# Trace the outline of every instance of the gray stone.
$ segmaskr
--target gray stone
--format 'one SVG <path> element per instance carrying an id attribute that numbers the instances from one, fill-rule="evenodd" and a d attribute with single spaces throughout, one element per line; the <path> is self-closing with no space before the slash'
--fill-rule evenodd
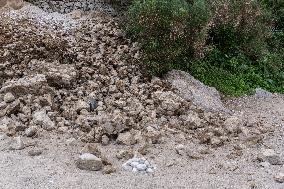
<path id="1" fill-rule="evenodd" d="M 29 156 L 38 156 L 42 154 L 42 150 L 36 149 L 34 150 L 30 150 L 28 153 Z"/>
<path id="2" fill-rule="evenodd" d="M 108 165 L 104 166 L 102 173 L 103 171 L 103 174 L 110 174 L 116 172 L 116 168 L 111 165 Z"/>
<path id="3" fill-rule="evenodd" d="M 138 171 L 145 171 L 147 168 L 148 167 L 144 164 L 138 164 L 136 167 Z"/>
<path id="4" fill-rule="evenodd" d="M 154 173 L 154 169 L 150 168 L 148 168 L 147 167 L 146 172 L 150 174 L 153 173 Z"/>
<path id="5" fill-rule="evenodd" d="M 41 110 L 36 112 L 33 114 L 33 120 L 35 124 L 42 126 L 43 129 L 47 130 L 51 130 L 55 128 L 55 123 L 50 119 L 46 113 L 46 111 L 45 110 Z"/>
<path id="6" fill-rule="evenodd" d="M 34 126 L 27 128 L 25 131 L 25 135 L 28 137 L 33 137 L 37 132 L 37 127 L 35 126 Z"/>
<path id="7" fill-rule="evenodd" d="M 31 76 L 18 79 L 19 80 L 15 80 L 9 81 L 3 84 L 3 86 L 0 91 L 0 93 L 11 93 L 19 95 L 34 94 L 42 94 L 50 92 L 54 92 L 53 91 L 50 87 L 47 86 L 47 81 L 45 75 L 39 74 L 36 75 L 32 77 Z"/>
<path id="8" fill-rule="evenodd" d="M 23 142 L 21 137 L 17 137 L 15 141 L 11 144 L 10 149 L 13 150 L 21 150 L 25 148 L 25 146 L 24 142 Z"/>
<path id="9" fill-rule="evenodd" d="M 265 161 L 270 163 L 272 165 L 283 165 L 284 163 L 283 159 L 272 149 L 265 149 L 263 150 L 262 151 L 262 152 L 258 157 L 259 160 L 265 162 Z"/>
<path id="10" fill-rule="evenodd" d="M 104 135 L 103 134 L 101 141 L 102 145 L 106 145 L 105 146 L 109 144 L 109 140 L 108 136 Z"/>
<path id="11" fill-rule="evenodd" d="M 166 79 L 173 87 L 177 89 L 179 95 L 186 100 L 190 100 L 191 101 L 195 104 L 200 106 L 207 110 L 210 110 L 220 112 L 229 112 L 229 111 L 224 105 L 221 100 L 219 92 L 214 88 L 213 87 L 209 87 L 194 78 L 194 77 L 187 73 L 182 71 L 173 70 L 166 75 Z"/>
<path id="12" fill-rule="evenodd" d="M 183 144 L 179 144 L 175 146 L 175 150 L 177 154 L 182 155 L 184 155 L 185 151 L 185 146 Z"/>
<path id="13" fill-rule="evenodd" d="M 131 132 L 127 132 L 123 133 L 120 133 L 118 136 L 117 140 L 116 140 L 118 144 L 128 145 L 132 145 L 136 143 L 136 142 L 135 138 Z"/>
<path id="14" fill-rule="evenodd" d="M 135 166 L 139 165 L 139 162 L 135 162 L 137 161 L 133 162 L 130 164 L 132 167 L 137 167 Z"/>
<path id="15" fill-rule="evenodd" d="M 79 169 L 93 171 L 97 171 L 102 169 L 103 165 L 102 160 L 94 155 L 89 153 L 85 153 L 81 155 L 80 155 L 77 161 L 76 160 L 76 164 Z"/>
<path id="16" fill-rule="evenodd" d="M 79 100 L 76 104 L 76 111 L 79 112 L 82 110 L 88 110 L 89 108 L 89 104 L 86 102 L 82 100 Z"/>
<path id="17" fill-rule="evenodd" d="M 278 174 L 274 176 L 274 180 L 277 182 L 282 183 L 284 182 L 284 173 L 280 173 L 282 172 L 278 173 Z"/>
<path id="18" fill-rule="evenodd" d="M 273 94 L 263 89 L 259 88 L 255 89 L 255 95 L 253 95 L 257 98 L 269 98 L 273 96 Z"/>
<path id="19" fill-rule="evenodd" d="M 15 113 L 19 112 L 20 108 L 21 105 L 19 100 L 17 100 L 13 102 L 6 107 L 4 111 L 5 113 L 5 115 L 10 116 L 12 114 L 17 114 Z"/>
<path id="20" fill-rule="evenodd" d="M 15 100 L 15 96 L 11 93 L 10 92 L 5 94 L 3 100 L 5 101 L 3 102 L 9 103 L 13 102 Z"/>

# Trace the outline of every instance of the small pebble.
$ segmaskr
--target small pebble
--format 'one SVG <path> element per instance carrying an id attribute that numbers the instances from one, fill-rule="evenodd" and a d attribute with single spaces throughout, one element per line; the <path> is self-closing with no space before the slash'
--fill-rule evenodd
<path id="1" fill-rule="evenodd" d="M 148 167 L 144 164 L 138 164 L 136 167 L 138 171 L 145 171 L 147 168 Z"/>
<path id="2" fill-rule="evenodd" d="M 133 162 L 129 165 L 133 166 L 131 167 L 135 167 L 140 164 L 137 162 Z"/>
<path id="3" fill-rule="evenodd" d="M 154 172 L 155 171 L 151 168 L 147 168 L 146 170 L 147 174 L 148 172 L 149 174 Z"/>
<path id="4" fill-rule="evenodd" d="M 92 101 L 91 99 L 89 103 L 90 109 L 91 112 L 95 110 L 98 106 L 98 102 L 94 99 L 92 99 Z"/>

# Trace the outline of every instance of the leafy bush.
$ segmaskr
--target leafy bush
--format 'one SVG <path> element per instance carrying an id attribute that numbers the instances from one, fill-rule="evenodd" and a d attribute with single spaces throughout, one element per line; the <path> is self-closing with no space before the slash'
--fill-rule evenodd
<path id="1" fill-rule="evenodd" d="M 266 51 L 266 47 L 265 40 L 269 37 L 268 16 L 267 12 L 255 1 L 247 0 L 228 0 L 226 1 L 222 1 L 215 9 L 215 14 L 213 18 L 213 25 L 210 29 L 210 34 L 209 43 L 214 45 L 225 54 L 237 54 L 241 53 L 248 56 L 252 59 L 257 59 L 263 55 Z"/>
<path id="2" fill-rule="evenodd" d="M 183 57 L 193 57 L 198 55 L 200 50 L 205 42 L 205 37 L 206 33 L 204 29 L 208 22 L 210 17 L 208 8 L 207 8 L 204 0 L 199 0 L 190 4 L 184 0 L 136 0 L 130 9 L 128 15 L 128 21 L 126 29 L 127 33 L 142 44 L 145 55 L 144 59 L 153 74 L 162 74 L 166 72 L 171 68 L 172 64 L 176 64 L 177 61 L 183 61 Z"/>
<path id="3" fill-rule="evenodd" d="M 277 30 L 284 30 L 284 1 L 282 0 L 260 0 L 261 3 L 272 13 L 274 25 L 274 29 Z"/>
<path id="4" fill-rule="evenodd" d="M 161 75 L 172 69 L 179 69 L 186 70 L 206 84 L 213 86 L 228 95 L 240 95 L 251 92 L 255 88 L 260 87 L 271 91 L 278 92 L 284 91 L 284 80 L 283 75 L 284 67 L 283 58 L 284 36 L 283 32 L 271 32 L 271 23 L 270 10 L 263 8 L 264 2 L 271 0 L 215 0 L 211 1 L 207 0 L 135 0 L 128 12 L 128 18 L 126 28 L 128 35 L 141 43 L 144 56 L 142 60 L 147 66 L 149 73 L 157 75 Z"/>

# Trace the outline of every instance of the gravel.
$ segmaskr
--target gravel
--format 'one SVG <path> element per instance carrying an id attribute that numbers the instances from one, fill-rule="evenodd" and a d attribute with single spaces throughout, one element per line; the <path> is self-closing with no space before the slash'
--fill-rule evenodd
<path id="1" fill-rule="evenodd" d="M 133 158 L 131 159 L 130 159 L 123 164 L 122 167 L 124 170 L 129 171 L 143 173 L 153 173 L 156 168 L 156 167 L 149 163 L 149 161 L 144 158 Z"/>

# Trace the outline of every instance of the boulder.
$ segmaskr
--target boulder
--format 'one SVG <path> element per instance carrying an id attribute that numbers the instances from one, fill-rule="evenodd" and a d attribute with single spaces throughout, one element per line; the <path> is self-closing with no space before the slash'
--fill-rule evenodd
<path id="1" fill-rule="evenodd" d="M 206 110 L 208 110 L 220 112 L 229 112 L 229 111 L 224 105 L 221 100 L 220 94 L 219 93 L 215 88 L 206 86 L 201 82 L 197 80 L 192 76 L 190 74 L 183 71 L 173 70 L 166 75 L 166 80 L 171 84 L 173 88 L 177 89 L 177 93 L 184 99 L 190 101 L 199 106 L 200 106 Z"/>

